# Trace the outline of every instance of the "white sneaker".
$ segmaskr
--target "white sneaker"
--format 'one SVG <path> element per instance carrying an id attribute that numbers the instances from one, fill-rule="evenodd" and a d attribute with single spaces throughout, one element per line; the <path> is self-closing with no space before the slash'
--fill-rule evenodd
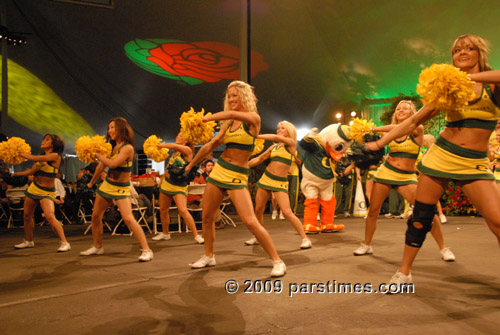
<path id="1" fill-rule="evenodd" d="M 278 216 L 278 212 L 277 211 L 273 211 L 272 214 L 272 220 L 276 220 Z"/>
<path id="2" fill-rule="evenodd" d="M 15 245 L 14 244 L 14 248 L 19 249 L 29 248 L 33 248 L 35 245 L 34 246 L 34 241 L 28 241 L 24 240 L 22 243 Z"/>
<path id="3" fill-rule="evenodd" d="M 407 275 L 405 275 L 398 270 L 392 277 L 390 281 L 389 280 L 389 284 L 402 284 L 406 283 L 408 284 L 413 283 L 411 273 L 410 273 Z"/>
<path id="4" fill-rule="evenodd" d="M 61 241 L 60 246 L 57 250 L 57 252 L 66 252 L 71 250 L 71 247 L 69 243 L 67 242 L 62 242 Z"/>
<path id="5" fill-rule="evenodd" d="M 196 242 L 196 243 L 200 244 L 204 244 L 204 238 L 200 235 L 196 235 L 198 236 L 194 237 L 194 239 Z"/>
<path id="6" fill-rule="evenodd" d="M 144 262 L 151 261 L 153 258 L 154 257 L 152 249 L 146 250 L 141 249 L 142 252 L 138 259 L 139 261 Z"/>
<path id="7" fill-rule="evenodd" d="M 448 247 L 441 249 L 440 252 L 442 256 L 442 259 L 447 262 L 451 262 L 455 261 L 455 256 L 452 251 L 451 251 L 449 247 Z"/>
<path id="8" fill-rule="evenodd" d="M 373 254 L 373 250 L 371 245 L 367 245 L 363 243 L 360 244 L 362 245 L 355 250 L 354 250 L 353 254 L 356 256 L 369 254 Z"/>
<path id="9" fill-rule="evenodd" d="M 404 214 L 402 214 L 398 216 L 397 217 L 401 219 L 406 219 L 407 218 L 406 214 L 402 213 Z"/>
<path id="10" fill-rule="evenodd" d="M 97 255 L 101 255 L 105 252 L 104 251 L 103 247 L 99 248 L 92 246 L 92 247 L 88 249 L 85 251 L 80 252 L 80 255 L 84 256 Z"/>
<path id="11" fill-rule="evenodd" d="M 447 219 L 445 215 L 443 214 L 444 215 L 439 215 L 439 219 L 442 224 L 443 224 L 447 223 Z"/>
<path id="12" fill-rule="evenodd" d="M 394 214 L 388 213 L 384 215 L 386 218 L 393 218 L 396 216 L 392 215 Z"/>
<path id="13" fill-rule="evenodd" d="M 280 220 L 285 220 L 285 215 L 284 217 L 283 213 L 280 212 L 279 217 Z"/>
<path id="14" fill-rule="evenodd" d="M 169 234 L 163 234 L 163 232 L 158 233 L 155 237 L 154 237 L 151 239 L 156 241 L 163 240 L 169 240 L 171 239 L 171 235 Z"/>
<path id="15" fill-rule="evenodd" d="M 284 262 L 280 260 L 281 261 L 273 261 L 273 268 L 270 275 L 272 276 L 270 277 L 280 277 L 285 275 L 286 273 L 286 266 Z"/>
<path id="16" fill-rule="evenodd" d="M 344 212 L 344 217 L 347 218 L 351 216 L 349 212 Z"/>
<path id="17" fill-rule="evenodd" d="M 259 245 L 259 243 L 255 236 L 252 237 L 252 238 L 244 242 L 245 244 L 246 245 L 250 245 L 248 246 L 255 245 Z"/>
<path id="18" fill-rule="evenodd" d="M 301 249 L 307 249 L 312 247 L 312 243 L 309 238 L 304 238 L 301 243 L 300 246 Z"/>
<path id="19" fill-rule="evenodd" d="M 192 267 L 190 268 L 197 269 L 207 267 L 215 266 L 216 264 L 216 262 L 215 257 L 211 257 L 204 255 L 200 258 L 200 259 L 193 263 L 189 264 Z"/>

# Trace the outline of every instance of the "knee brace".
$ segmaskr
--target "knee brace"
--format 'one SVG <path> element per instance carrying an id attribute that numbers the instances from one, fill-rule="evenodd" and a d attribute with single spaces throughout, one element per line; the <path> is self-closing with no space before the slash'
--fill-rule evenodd
<path id="1" fill-rule="evenodd" d="M 405 244 L 409 246 L 414 247 L 420 248 L 424 241 L 427 233 L 431 230 L 432 226 L 432 222 L 433 218 L 436 213 L 436 204 L 431 205 L 422 203 L 415 201 L 415 203 L 412 216 L 408 219 L 407 223 L 408 227 L 406 233 Z M 419 223 L 423 226 L 420 228 L 415 227 L 414 223 Z"/>

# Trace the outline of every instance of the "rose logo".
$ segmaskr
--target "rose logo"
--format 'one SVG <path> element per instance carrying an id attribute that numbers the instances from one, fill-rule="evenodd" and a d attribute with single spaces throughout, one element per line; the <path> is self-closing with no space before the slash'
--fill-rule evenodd
<path id="1" fill-rule="evenodd" d="M 200 84 L 204 82 L 216 82 L 226 79 L 232 80 L 239 78 L 240 56 L 240 48 L 221 42 L 186 42 L 175 40 L 149 39 L 136 39 L 127 43 L 124 47 L 127 57 L 138 66 L 157 75 L 172 79 L 191 85 Z M 251 78 L 259 72 L 266 70 L 269 66 L 264 62 L 262 54 L 252 50 L 251 57 Z"/>

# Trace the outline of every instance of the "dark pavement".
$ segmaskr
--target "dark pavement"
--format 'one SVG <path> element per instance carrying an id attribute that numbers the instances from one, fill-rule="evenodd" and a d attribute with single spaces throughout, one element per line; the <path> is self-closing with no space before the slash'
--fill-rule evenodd
<path id="1" fill-rule="evenodd" d="M 91 235 L 82 235 L 86 226 L 66 225 L 65 230 L 72 247 L 69 253 L 56 253 L 58 242 L 48 226 L 35 227 L 35 249 L 14 250 L 13 245 L 22 241 L 22 229 L 0 229 L 0 334 L 316 334 L 495 334 L 500 330 L 500 263 L 498 243 L 481 218 L 467 217 L 449 217 L 449 223 L 442 226 L 445 240 L 458 258 L 453 264 L 442 261 L 436 244 L 430 235 L 417 258 L 413 270 L 415 293 L 389 295 L 377 293 L 345 293 L 342 284 L 350 284 L 378 290 L 379 285 L 388 281 L 397 269 L 402 256 L 405 220 L 380 218 L 373 245 L 374 255 L 354 257 L 352 253 L 364 236 L 364 220 L 360 218 L 336 218 L 347 226 L 344 232 L 312 235 L 313 249 L 299 250 L 300 238 L 286 221 L 273 221 L 267 214 L 265 224 L 288 268 L 287 276 L 278 279 L 270 278 L 271 262 L 260 246 L 244 246 L 250 234 L 236 217 L 237 226 L 217 230 L 215 267 L 194 271 L 187 265 L 203 255 L 203 247 L 195 244 L 191 234 L 173 234 L 170 241 L 151 242 L 152 235 L 147 235 L 155 257 L 152 262 L 138 263 L 139 246 L 133 237 L 104 235 L 105 255 L 92 257 L 79 257 L 79 252 L 91 246 Z M 228 294 L 225 287 L 228 280 L 235 280 L 239 285 L 238 293 Z M 227 288 L 234 289 L 235 285 L 227 283 Z"/>

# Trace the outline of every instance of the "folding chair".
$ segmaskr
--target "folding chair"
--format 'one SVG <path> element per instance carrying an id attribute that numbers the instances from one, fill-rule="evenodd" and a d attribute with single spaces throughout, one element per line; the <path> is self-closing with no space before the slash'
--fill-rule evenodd
<path id="1" fill-rule="evenodd" d="M 190 184 L 192 185 L 188 185 L 188 195 L 203 195 L 206 188 L 206 184 Z M 188 206 L 187 209 L 190 213 L 197 212 L 202 212 L 202 207 L 194 208 Z M 196 220 L 193 222 L 198 223 L 203 222 L 200 220 Z M 186 232 L 190 231 L 186 224 Z"/>
<path id="2" fill-rule="evenodd" d="M 146 227 L 150 234 L 152 234 L 152 232 L 151 228 L 150 228 L 146 218 L 146 214 L 148 207 L 146 206 L 140 206 L 137 204 L 132 203 L 132 211 L 134 215 L 134 216 L 141 227 Z M 117 230 L 121 224 L 125 224 L 123 218 L 120 218 L 120 219 L 116 225 L 112 232 L 112 235 L 124 235 L 120 233 L 116 233 Z M 134 234 L 130 231 L 128 235 L 132 236 Z"/>
<path id="3" fill-rule="evenodd" d="M 3 220 L 5 218 L 7 221 L 9 216 L 8 217 L 7 213 L 4 208 L 3 205 L 0 204 L 0 220 Z"/>
<path id="4" fill-rule="evenodd" d="M 157 215 L 160 209 L 159 204 L 157 206 L 156 202 L 155 195 L 154 193 L 152 197 L 153 215 L 153 233 L 156 235 L 158 233 L 157 224 L 158 224 Z M 180 216 L 178 212 L 177 213 L 178 233 L 182 233 L 182 224 Z M 169 210 L 177 210 L 177 208 L 178 207 L 170 205 Z"/>
<path id="5" fill-rule="evenodd" d="M 24 226 L 24 221 L 22 216 L 23 210 L 24 212 L 23 206 L 25 194 L 24 193 L 25 189 L 9 189 L 5 191 L 8 200 L 9 216 L 8 221 L 7 228 L 15 228 Z M 23 222 L 23 225 L 19 226 L 14 225 L 15 220 Z M 21 219 L 16 219 L 21 213 Z"/>
<path id="6" fill-rule="evenodd" d="M 231 225 L 234 227 L 236 227 L 236 225 L 232 218 L 228 216 L 225 212 L 226 207 L 231 204 L 231 201 L 229 197 L 226 197 L 222 202 L 220 207 L 221 221 L 224 225 Z"/>
<path id="7" fill-rule="evenodd" d="M 91 214 L 87 214 L 84 207 L 83 203 L 83 199 L 81 199 L 80 202 L 78 210 L 78 216 L 83 220 L 84 224 L 88 224 L 88 225 L 84 232 L 85 235 L 90 231 L 92 227 L 91 220 Z M 113 230 L 110 226 L 108 222 L 103 219 L 103 225 L 107 227 L 107 228 L 111 233 Z M 93 205 L 93 201 L 92 199 L 88 199 L 88 200 L 92 206 Z"/>
<path id="8" fill-rule="evenodd" d="M 62 217 L 60 220 L 61 224 L 65 225 L 64 224 L 64 220 L 65 222 L 66 220 L 67 224 L 73 224 L 65 212 L 62 205 L 54 203 L 54 209 L 56 217 L 58 216 L 58 214 Z M 47 223 L 48 223 L 46 219 L 44 217 L 44 219 L 40 224 L 40 226 L 42 226 Z"/>

